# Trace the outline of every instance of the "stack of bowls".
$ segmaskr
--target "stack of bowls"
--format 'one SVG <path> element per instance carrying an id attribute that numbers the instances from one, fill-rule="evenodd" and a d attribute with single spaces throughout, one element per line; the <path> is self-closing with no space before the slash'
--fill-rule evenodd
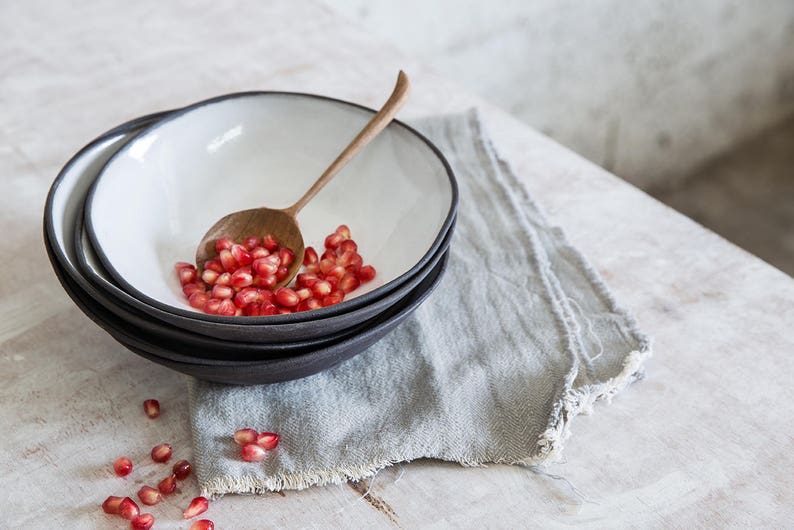
<path id="1" fill-rule="evenodd" d="M 206 380 L 238 384 L 271 383 L 300 378 L 325 370 L 365 350 L 400 324 L 431 294 L 444 273 L 456 216 L 457 188 L 451 169 L 439 151 L 426 138 L 405 124 L 394 121 L 299 213 L 298 219 L 306 244 L 322 250 L 324 235 L 347 223 L 365 261 L 377 269 L 377 278 L 348 294 L 340 304 L 292 314 L 253 317 L 209 315 L 189 307 L 173 268 L 176 261 L 190 261 L 205 230 L 225 214 L 258 206 L 285 207 L 297 199 L 375 111 L 331 98 L 297 93 L 255 92 L 225 95 L 180 109 L 137 118 L 106 132 L 80 150 L 61 170 L 50 189 L 44 215 L 44 238 L 50 261 L 64 289 L 85 314 L 131 351 L 162 365 Z"/>

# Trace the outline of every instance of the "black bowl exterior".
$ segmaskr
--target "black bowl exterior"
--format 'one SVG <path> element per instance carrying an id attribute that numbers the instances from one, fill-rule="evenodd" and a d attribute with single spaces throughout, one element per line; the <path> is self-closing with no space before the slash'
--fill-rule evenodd
<path id="1" fill-rule="evenodd" d="M 171 313 L 197 320 L 220 323 L 252 325 L 301 322 L 335 315 L 368 305 L 378 298 L 388 293 L 413 276 L 426 265 L 438 251 L 455 219 L 458 205 L 458 186 L 450 165 L 438 148 L 422 134 L 399 120 L 393 120 L 392 125 L 403 128 L 423 142 L 435 155 L 444 167 L 448 177 L 451 191 L 451 198 L 446 218 L 433 243 L 426 253 L 414 266 L 397 278 L 369 292 L 341 303 L 315 310 L 310 314 L 306 312 L 260 317 L 246 317 L 244 322 L 240 322 L 239 317 L 230 317 L 200 313 L 166 304 L 139 291 L 118 272 L 103 251 L 97 239 L 90 215 L 85 216 L 85 225 L 91 244 L 104 267 L 118 286 L 147 305 Z M 288 96 L 317 99 L 366 111 L 375 115 L 376 111 L 364 106 L 330 97 L 303 93 L 271 91 L 251 91 L 221 95 L 186 106 L 151 124 L 136 134 L 146 134 L 167 123 L 189 112 L 202 107 L 231 99 L 258 96 Z M 97 183 L 102 177 L 103 169 L 88 192 L 86 203 L 86 214 L 90 211 Z M 123 147 L 109 159 L 108 164 L 125 151 Z"/>
<path id="2" fill-rule="evenodd" d="M 410 315 L 426 299 L 439 283 L 445 271 L 449 255 L 445 255 L 439 265 L 436 273 L 427 277 L 402 307 L 391 310 L 390 314 L 379 317 L 364 331 L 350 338 L 306 354 L 279 359 L 248 362 L 230 361 L 218 361 L 211 364 L 199 364 L 175 360 L 170 356 L 174 353 L 159 344 L 147 341 L 146 332 L 129 331 L 124 321 L 119 321 L 120 327 L 109 324 L 115 317 L 106 313 L 83 293 L 73 292 L 67 288 L 69 279 L 58 266 L 54 271 L 70 296 L 84 313 L 113 337 L 117 341 L 133 352 L 149 360 L 185 374 L 209 381 L 232 384 L 267 384 L 303 378 L 328 369 L 360 353 L 392 331 Z M 51 261 L 57 263 L 48 240 L 45 245 Z"/>

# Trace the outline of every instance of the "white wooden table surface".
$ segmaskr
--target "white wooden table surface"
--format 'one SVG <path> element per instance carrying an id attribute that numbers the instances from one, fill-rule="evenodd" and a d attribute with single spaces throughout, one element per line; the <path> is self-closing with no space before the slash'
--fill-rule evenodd
<path id="1" fill-rule="evenodd" d="M 253 89 L 297 90 L 327 94 L 373 106 L 387 93 L 399 67 L 411 73 L 414 89 L 405 117 L 479 107 L 498 147 L 551 216 L 588 255 L 618 295 L 656 339 L 647 378 L 618 396 L 611 405 L 598 404 L 595 415 L 576 419 L 563 461 L 546 471 L 566 477 L 588 500 L 582 501 L 565 482 L 504 465 L 470 469 L 429 460 L 380 471 L 365 498 L 366 485 L 339 485 L 257 498 L 230 496 L 212 504 L 208 515 L 219 528 L 423 527 L 612 526 L 789 526 L 794 517 L 794 281 L 506 115 L 497 108 L 427 70 L 321 6 L 304 2 L 107 2 L 27 0 L 0 4 L 0 222 L 3 229 L 0 285 L 0 420 L 4 426 L 0 454 L 0 528 L 126 528 L 124 522 L 104 515 L 98 506 L 108 494 L 134 493 L 137 487 L 110 474 L 109 465 L 122 451 L 145 462 L 146 449 L 163 440 L 173 443 L 179 457 L 191 457 L 184 378 L 127 352 L 79 312 L 61 290 L 47 262 L 41 240 L 41 215 L 47 188 L 62 164 L 90 138 L 124 120 L 226 92 Z M 195 482 L 189 480 L 180 493 L 151 511 L 159 517 L 155 528 L 188 528 L 179 518 L 181 508 L 196 492 Z M 151 397 L 161 399 L 164 415 L 154 423 L 141 418 L 141 400 Z M 163 471 L 141 463 L 142 477 L 153 482 Z"/>

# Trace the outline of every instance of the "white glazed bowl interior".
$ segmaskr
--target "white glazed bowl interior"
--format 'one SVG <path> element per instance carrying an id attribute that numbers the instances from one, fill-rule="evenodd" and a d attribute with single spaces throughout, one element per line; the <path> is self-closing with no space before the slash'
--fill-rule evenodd
<path id="1" fill-rule="evenodd" d="M 173 270 L 175 261 L 193 261 L 197 244 L 214 221 L 231 212 L 261 206 L 283 208 L 295 202 L 370 118 L 373 112 L 337 101 L 299 94 L 255 93 L 207 102 L 152 126 L 120 150 L 103 169 L 87 204 L 87 220 L 97 250 L 107 266 L 136 291 L 170 306 L 189 309 Z M 299 213 L 298 219 L 306 245 L 322 250 L 324 238 L 340 224 L 348 224 L 365 262 L 375 266 L 377 278 L 347 296 L 352 299 L 403 276 L 427 254 L 439 236 L 451 211 L 454 189 L 444 163 L 428 144 L 406 127 L 393 122 Z"/>

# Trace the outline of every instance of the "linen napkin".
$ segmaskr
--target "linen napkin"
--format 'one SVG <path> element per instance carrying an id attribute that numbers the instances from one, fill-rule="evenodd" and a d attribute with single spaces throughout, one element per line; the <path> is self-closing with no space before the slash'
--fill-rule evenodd
<path id="1" fill-rule="evenodd" d="M 257 493 L 362 479 L 391 464 L 423 458 L 441 459 L 469 466 L 489 463 L 536 464 L 560 456 L 573 416 L 589 411 L 594 401 L 610 397 L 643 375 L 642 363 L 650 354 L 650 340 L 637 329 L 633 317 L 618 307 L 606 286 L 581 254 L 570 245 L 560 228 L 552 227 L 506 163 L 500 159 L 484 133 L 475 111 L 466 114 L 428 119 L 418 126 L 449 160 L 460 186 L 460 205 L 447 273 L 432 296 L 398 329 L 360 355 L 328 371 L 301 380 L 269 385 L 242 387 L 191 380 L 189 384 L 195 467 L 202 494 L 214 497 L 229 493 Z M 243 462 L 230 434 L 242 426 L 281 433 L 281 445 L 261 463 Z"/>

